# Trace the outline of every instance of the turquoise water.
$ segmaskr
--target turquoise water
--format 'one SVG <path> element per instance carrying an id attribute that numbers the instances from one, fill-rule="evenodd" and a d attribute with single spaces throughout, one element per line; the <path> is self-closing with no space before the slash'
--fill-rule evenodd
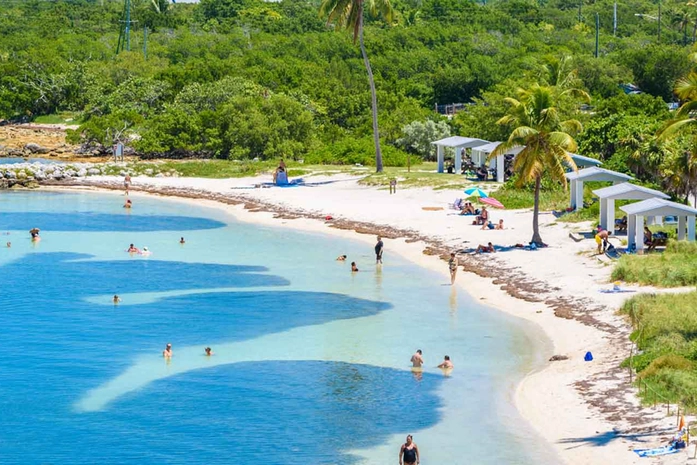
<path id="1" fill-rule="evenodd" d="M 11 241 L 13 247 L 0 250 L 0 463 L 123 463 L 382 464 L 394 461 L 405 434 L 414 434 L 425 464 L 494 464 L 557 463 L 550 451 L 517 415 L 510 402 L 513 385 L 534 362 L 532 347 L 540 344 L 541 336 L 526 324 L 484 307 L 447 285 L 447 276 L 419 268 L 386 250 L 384 267 L 376 271 L 371 245 L 332 237 L 240 223 L 218 210 L 148 197 L 135 197 L 132 212 L 122 209 L 122 196 L 90 193 L 8 192 L 0 195 L 0 244 Z M 420 376 L 409 371 L 409 358 L 416 348 L 422 348 L 428 367 Z M 447 352 L 456 366 L 449 378 L 434 367 Z M 129 255 L 124 251 L 130 243 L 151 249 L 151 256 Z M 348 263 L 333 261 L 340 253 L 357 262 L 362 272 L 351 275 Z M 166 342 L 173 343 L 174 356 L 169 364 L 160 355 Z M 27 230 L 41 227 L 42 242 L 31 243 Z M 203 356 L 205 346 L 213 347 L 213 357 Z M 119 306 L 112 303 L 114 293 L 122 297 Z"/>

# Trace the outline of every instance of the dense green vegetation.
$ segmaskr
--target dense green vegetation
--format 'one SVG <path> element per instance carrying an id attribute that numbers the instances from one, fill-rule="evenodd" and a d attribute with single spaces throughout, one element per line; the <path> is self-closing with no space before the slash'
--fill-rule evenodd
<path id="1" fill-rule="evenodd" d="M 361 55 L 350 34 L 338 34 L 319 17 L 319 1 L 295 0 L 268 3 L 257 0 L 203 0 L 199 5 L 158 3 L 158 10 L 150 0 L 133 0 L 133 19 L 138 21 L 131 36 L 131 51 L 115 55 L 123 2 L 115 0 L 0 0 L 0 118 L 59 121 L 50 115 L 72 114 L 83 123 L 72 139 L 108 147 L 116 140 L 128 140 L 143 156 L 199 156 L 238 159 L 283 157 L 347 163 L 373 163 L 370 87 Z M 665 103 L 672 100 L 676 80 L 691 70 L 692 30 L 671 20 L 692 8 L 678 1 L 662 3 L 665 21 L 659 44 L 655 22 L 634 13 L 656 14 L 657 4 L 647 0 L 634 0 L 618 4 L 618 29 L 613 37 L 611 0 L 582 3 L 579 23 L 579 3 L 562 0 L 498 0 L 482 4 L 465 0 L 398 0 L 393 2 L 394 18 L 389 24 L 365 12 L 365 45 L 375 76 L 381 139 L 387 164 L 405 164 L 405 150 L 422 157 L 432 156 L 431 148 L 421 142 L 402 143 L 405 125 L 445 120 L 433 111 L 436 104 L 473 103 L 447 123 L 453 133 L 499 141 L 508 136 L 512 127 L 494 124 L 506 113 L 503 98 L 535 83 L 560 86 L 574 69 L 574 84 L 594 97 L 590 108 L 582 108 L 571 99 L 559 106 L 562 119 L 578 118 L 587 129 L 577 137 L 580 153 L 602 158 L 609 167 L 633 171 L 641 180 L 668 185 L 678 196 L 686 193 L 674 171 L 690 137 L 659 141 L 653 136 L 670 116 Z M 599 58 L 594 58 L 593 17 L 601 15 Z M 619 86 L 630 82 L 646 93 L 627 97 Z M 147 60 L 143 52 L 143 27 L 148 27 Z"/>
<path id="2" fill-rule="evenodd" d="M 697 285 L 697 243 L 671 240 L 662 254 L 633 255 L 625 255 L 621 257 L 612 274 L 612 279 L 638 283 L 644 285 L 654 285 L 662 287 L 673 287 Z"/>
<path id="3" fill-rule="evenodd" d="M 697 318 L 697 291 L 685 294 L 640 295 L 628 300 L 620 311 L 630 317 L 634 330 L 631 337 L 641 352 L 626 360 L 623 364 L 632 366 L 637 371 L 639 379 L 647 383 L 649 390 L 647 394 L 641 389 L 639 395 L 645 395 L 644 401 L 651 404 L 652 400 L 678 402 L 693 409 L 697 405 Z"/>

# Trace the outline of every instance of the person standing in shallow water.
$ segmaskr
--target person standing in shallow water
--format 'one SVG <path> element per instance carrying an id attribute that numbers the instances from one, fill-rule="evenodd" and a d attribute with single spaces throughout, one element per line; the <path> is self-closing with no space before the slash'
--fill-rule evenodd
<path id="1" fill-rule="evenodd" d="M 451 285 L 453 285 L 454 284 L 459 264 L 455 254 L 454 252 L 450 254 L 449 265 L 449 269 L 451 277 Z"/>
<path id="2" fill-rule="evenodd" d="M 418 349 L 415 354 L 411 357 L 410 361 L 412 362 L 412 366 L 415 368 L 421 368 L 424 362 L 422 356 L 422 350 Z"/>
<path id="3" fill-rule="evenodd" d="M 401 446 L 399 456 L 399 465 L 416 465 L 420 463 L 420 456 L 419 451 L 417 445 L 413 441 L 412 435 L 408 435 L 406 438 L 406 442 Z"/>
<path id="4" fill-rule="evenodd" d="M 377 242 L 375 246 L 376 262 L 376 264 L 382 264 L 382 259 L 384 244 L 380 236 L 377 237 Z"/>
<path id="5" fill-rule="evenodd" d="M 171 358 L 173 354 L 172 349 L 172 344 L 170 343 L 169 342 L 166 346 L 165 350 L 163 350 L 163 356 L 165 359 L 169 359 Z"/>

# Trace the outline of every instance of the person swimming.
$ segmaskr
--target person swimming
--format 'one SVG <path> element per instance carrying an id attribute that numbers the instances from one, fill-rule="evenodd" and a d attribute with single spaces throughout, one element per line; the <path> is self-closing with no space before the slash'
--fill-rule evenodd
<path id="1" fill-rule="evenodd" d="M 7 248 L 11 248 L 11 242 L 7 242 L 6 245 Z"/>
<path id="2" fill-rule="evenodd" d="M 209 347 L 207 347 L 204 349 L 206 357 L 207 356 L 210 356 L 214 354 L 211 348 Z"/>
<path id="3" fill-rule="evenodd" d="M 336 261 L 346 261 L 347 257 L 347 255 L 341 255 L 336 258 Z"/>
<path id="4" fill-rule="evenodd" d="M 140 250 L 131 243 L 129 247 L 126 251 L 129 253 L 140 253 Z"/>
<path id="5" fill-rule="evenodd" d="M 113 298 L 113 303 L 116 304 L 120 303 L 121 301 L 120 297 L 118 295 L 114 295 Z"/>
<path id="6" fill-rule="evenodd" d="M 39 235 L 40 229 L 38 228 L 33 228 L 29 231 L 32 239 L 32 241 L 38 241 L 40 240 L 40 236 Z"/>
<path id="7" fill-rule="evenodd" d="M 179 243 L 183 245 L 184 243 L 185 245 L 185 241 L 184 237 L 181 237 Z"/>
<path id="8" fill-rule="evenodd" d="M 128 209 L 132 208 L 132 201 L 129 199 L 127 199 L 125 204 L 124 204 L 123 208 L 127 208 Z"/>
<path id="9" fill-rule="evenodd" d="M 166 347 L 163 351 L 163 357 L 167 359 L 171 358 L 173 354 L 172 349 L 172 345 L 171 343 L 167 343 Z"/>
<path id="10" fill-rule="evenodd" d="M 436 367 L 438 368 L 445 369 L 452 369 L 454 366 L 450 359 L 451 358 L 447 355 L 444 356 L 444 361 L 440 364 Z"/>
<path id="11" fill-rule="evenodd" d="M 142 251 L 137 252 L 141 255 L 147 256 L 152 254 L 151 250 L 150 252 L 147 246 L 144 246 L 142 250 Z"/>
<path id="12" fill-rule="evenodd" d="M 353 272 L 357 272 L 360 270 L 357 267 L 356 263 L 354 262 L 352 262 L 351 265 L 351 271 Z"/>

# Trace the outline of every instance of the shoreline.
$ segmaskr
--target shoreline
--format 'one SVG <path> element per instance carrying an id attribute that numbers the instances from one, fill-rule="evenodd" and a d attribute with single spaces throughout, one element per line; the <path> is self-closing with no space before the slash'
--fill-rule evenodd
<path id="1" fill-rule="evenodd" d="M 637 422 L 646 427 L 647 418 L 655 422 L 647 427 L 656 430 L 657 424 L 664 426 L 674 420 L 664 421 L 653 411 L 640 412 L 632 421 L 623 421 L 624 428 L 619 428 L 607 419 L 617 416 L 617 412 L 604 411 L 605 403 L 614 397 L 632 395 L 634 388 L 617 382 L 620 375 L 619 363 L 626 353 L 617 354 L 617 347 L 629 346 L 628 331 L 619 331 L 586 302 L 563 294 L 560 288 L 525 276 L 517 269 L 492 267 L 488 257 L 466 255 L 459 260 L 463 272 L 458 274 L 458 285 L 475 300 L 504 313 L 532 322 L 540 328 L 552 345 L 554 354 L 573 354 L 567 361 L 545 362 L 537 349 L 532 358 L 544 362 L 517 381 L 512 394 L 514 406 L 520 415 L 552 448 L 565 463 L 634 463 L 639 458 L 631 452 L 632 446 L 653 447 L 632 442 L 631 437 L 636 434 Z M 419 266 L 448 275 L 445 259 L 454 247 L 445 241 L 430 238 L 417 230 L 407 230 L 343 217 L 327 221 L 322 213 L 295 210 L 231 193 L 227 195 L 199 189 L 156 186 L 132 187 L 133 193 L 162 196 L 224 210 L 240 221 L 272 226 L 287 225 L 294 229 L 336 235 L 372 244 L 374 234 L 387 238 L 386 247 Z M 44 189 L 122 191 L 121 182 L 86 182 L 50 183 Z M 585 364 L 579 353 L 584 346 L 593 347 L 594 357 L 604 361 L 591 365 Z M 590 377 L 603 378 L 599 389 L 610 393 L 597 399 L 598 382 L 585 382 L 578 379 L 586 370 Z M 600 446 L 593 437 L 608 432 L 616 436 Z M 629 399 L 625 408 L 642 410 L 635 399 Z M 667 428 L 660 428 L 655 437 L 668 434 Z M 544 293 L 553 294 L 554 298 L 544 297 Z"/>

